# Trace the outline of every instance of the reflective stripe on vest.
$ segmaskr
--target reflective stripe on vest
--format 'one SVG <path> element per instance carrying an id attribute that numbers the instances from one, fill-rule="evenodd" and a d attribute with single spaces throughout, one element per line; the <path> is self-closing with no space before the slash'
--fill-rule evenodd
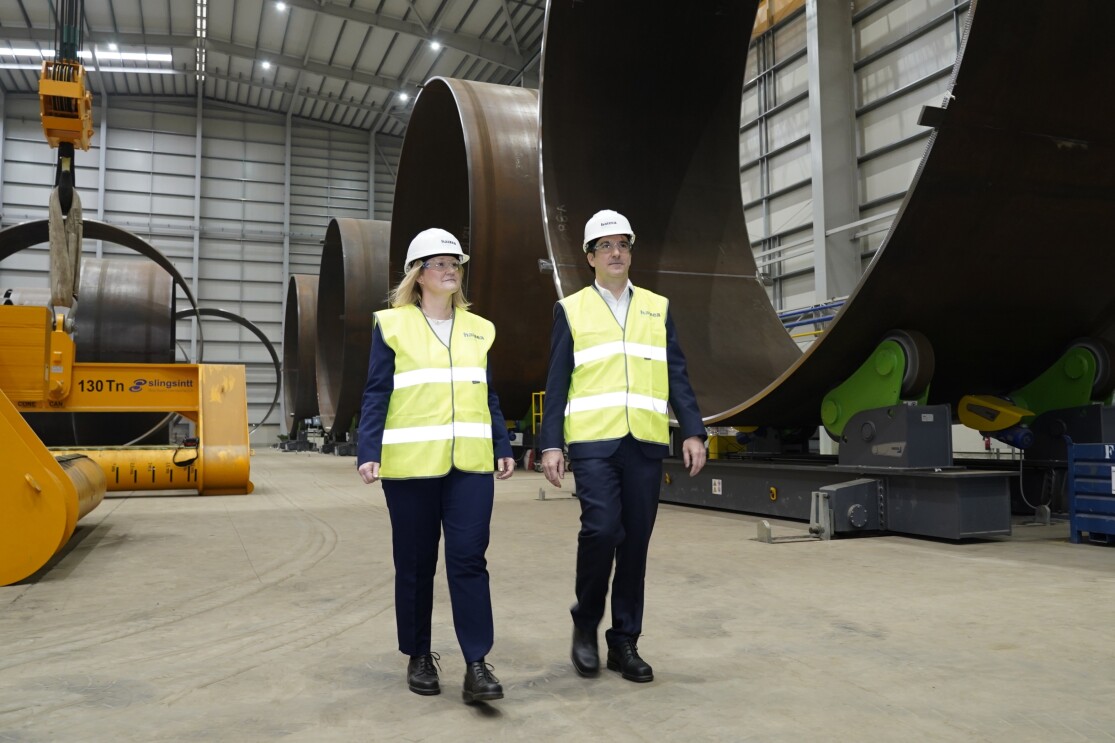
<path id="1" fill-rule="evenodd" d="M 668 306 L 667 298 L 639 288 L 634 288 L 624 328 L 620 326 L 596 289 L 590 286 L 561 301 L 573 339 L 574 364 L 564 422 L 565 440 L 570 443 L 615 439 L 630 433 L 640 441 L 668 444 L 668 372 L 665 322 Z"/>
<path id="2" fill-rule="evenodd" d="M 394 389 L 390 398 L 383 435 L 380 473 L 383 480 L 443 476 L 453 467 L 466 472 L 492 472 L 494 468 L 491 416 L 488 404 L 487 355 L 495 336 L 494 326 L 487 320 L 461 309 L 456 309 L 448 349 L 429 326 L 419 307 L 408 306 L 375 312 L 375 319 L 386 343 L 395 353 Z"/>

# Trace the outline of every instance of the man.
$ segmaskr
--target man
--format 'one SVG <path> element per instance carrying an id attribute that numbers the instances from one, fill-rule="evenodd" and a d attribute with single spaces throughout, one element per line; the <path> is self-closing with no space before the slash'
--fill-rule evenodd
<path id="1" fill-rule="evenodd" d="M 669 435 L 668 402 L 679 423 L 683 462 L 694 477 L 705 465 L 705 431 L 666 298 L 633 286 L 629 279 L 635 235 L 626 217 L 607 209 L 590 217 L 585 227 L 583 249 L 596 277 L 594 284 L 562 300 L 555 306 L 550 360 L 540 441 L 544 476 L 557 488 L 565 475 L 564 444 L 575 464 L 577 492 L 581 507 L 581 527 L 578 540 L 571 660 L 580 676 L 595 676 L 599 671 L 597 626 L 603 618 L 613 560 L 615 565 L 611 603 L 612 623 L 605 635 L 608 648 L 607 667 L 634 682 L 653 681 L 653 669 L 638 654 L 637 641 L 641 633 L 647 552 L 657 510 L 663 458 L 668 454 Z"/>

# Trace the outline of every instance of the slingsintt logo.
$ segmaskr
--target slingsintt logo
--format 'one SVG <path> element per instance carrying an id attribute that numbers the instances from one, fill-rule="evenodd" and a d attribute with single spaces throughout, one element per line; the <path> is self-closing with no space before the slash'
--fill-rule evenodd
<path id="1" fill-rule="evenodd" d="M 136 379 L 130 387 L 128 388 L 130 392 L 136 393 L 140 392 L 145 388 L 161 390 L 171 390 L 179 388 L 193 388 L 194 384 L 193 379 L 173 379 L 169 380 L 159 379 Z"/>

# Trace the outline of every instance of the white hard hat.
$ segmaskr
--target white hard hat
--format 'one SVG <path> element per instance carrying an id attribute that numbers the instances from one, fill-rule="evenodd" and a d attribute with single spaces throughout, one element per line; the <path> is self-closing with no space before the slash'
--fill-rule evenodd
<path id="1" fill-rule="evenodd" d="M 409 245 L 405 261 L 405 270 L 409 270 L 415 262 L 436 255 L 457 255 L 462 265 L 470 259 L 464 252 L 457 238 L 448 231 L 437 228 L 431 228 L 418 233 L 412 240 Z"/>
<path id="2" fill-rule="evenodd" d="M 601 237 L 618 234 L 625 234 L 629 236 L 630 243 L 635 243 L 635 235 L 627 218 L 615 211 L 605 209 L 598 212 L 591 217 L 585 225 L 583 251 L 587 253 L 592 242 Z"/>

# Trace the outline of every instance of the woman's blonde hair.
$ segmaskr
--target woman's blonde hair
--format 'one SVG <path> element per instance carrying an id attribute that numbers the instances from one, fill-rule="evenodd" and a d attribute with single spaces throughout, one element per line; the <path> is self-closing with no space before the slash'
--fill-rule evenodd
<path id="1" fill-rule="evenodd" d="M 423 269 L 422 261 L 414 261 L 401 280 L 389 293 L 388 300 L 390 307 L 395 308 L 419 303 L 421 295 L 421 285 L 417 283 L 417 279 Z M 470 308 L 470 303 L 465 297 L 463 284 L 464 270 L 463 265 L 459 272 L 462 280 L 461 288 L 452 295 L 452 301 L 455 308 L 466 309 Z"/>

